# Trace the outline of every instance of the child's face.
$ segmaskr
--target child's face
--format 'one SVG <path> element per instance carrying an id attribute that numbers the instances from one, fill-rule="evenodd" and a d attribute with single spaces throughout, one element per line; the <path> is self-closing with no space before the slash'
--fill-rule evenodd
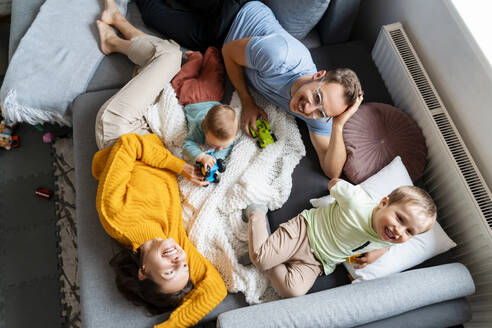
<path id="1" fill-rule="evenodd" d="M 234 137 L 232 137 L 228 139 L 220 139 L 215 136 L 215 135 L 208 131 L 205 135 L 207 145 L 212 148 L 213 148 L 217 151 L 223 150 L 224 149 L 228 147 L 233 143 L 234 139 Z"/>
<path id="2" fill-rule="evenodd" d="M 375 209 L 374 209 L 372 217 L 372 226 L 374 230 L 378 235 L 381 240 L 393 243 L 402 243 L 416 235 L 426 231 L 428 226 L 428 220 L 420 215 L 418 215 L 420 211 L 413 205 L 405 202 L 399 202 L 388 205 L 388 197 L 384 197 Z"/>

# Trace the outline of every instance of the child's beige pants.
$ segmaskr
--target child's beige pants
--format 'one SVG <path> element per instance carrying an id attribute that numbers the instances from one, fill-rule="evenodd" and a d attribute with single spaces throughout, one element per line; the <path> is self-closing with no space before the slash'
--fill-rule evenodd
<path id="1" fill-rule="evenodd" d="M 113 145 L 120 136 L 129 133 L 134 133 L 145 135 L 151 132 L 144 118 L 144 114 L 148 106 L 156 102 L 159 95 L 165 84 L 170 82 L 180 69 L 182 53 L 178 44 L 172 40 L 163 40 L 146 34 L 133 38 L 128 53 L 128 58 L 137 65 L 140 66 L 139 71 L 128 83 L 105 103 L 98 112 L 95 130 L 97 147 L 101 149 Z"/>
<path id="2" fill-rule="evenodd" d="M 256 267 L 265 272 L 274 287 L 281 296 L 286 297 L 292 297 L 306 294 L 322 271 L 321 264 L 315 257 L 309 244 L 307 233 L 307 226 L 304 217 L 300 214 L 287 222 L 280 225 L 278 229 L 269 236 L 266 227 L 265 215 L 260 212 L 252 212 L 249 221 L 249 252 L 251 260 Z"/>

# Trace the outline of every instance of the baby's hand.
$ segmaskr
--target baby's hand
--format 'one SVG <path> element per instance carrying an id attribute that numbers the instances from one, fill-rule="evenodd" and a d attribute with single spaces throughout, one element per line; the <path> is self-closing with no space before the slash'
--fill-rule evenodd
<path id="1" fill-rule="evenodd" d="M 364 253 L 357 257 L 352 258 L 353 263 L 357 263 L 354 266 L 355 269 L 359 269 L 363 268 L 369 264 L 374 262 L 388 250 L 387 246 L 386 248 L 377 249 L 369 252 Z"/>
<path id="2" fill-rule="evenodd" d="M 199 162 L 200 162 L 207 168 L 212 168 L 216 161 L 213 157 L 205 153 L 201 153 L 197 158 L 196 160 Z"/>

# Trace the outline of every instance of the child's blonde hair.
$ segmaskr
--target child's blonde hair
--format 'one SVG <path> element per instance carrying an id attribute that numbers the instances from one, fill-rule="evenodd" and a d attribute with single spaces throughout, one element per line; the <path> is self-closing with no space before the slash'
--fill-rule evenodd
<path id="1" fill-rule="evenodd" d="M 201 124 L 204 133 L 210 132 L 219 139 L 224 140 L 229 139 L 236 136 L 238 129 L 238 125 L 237 116 L 235 111 L 232 107 L 228 105 L 221 104 L 214 106 L 209 110 Z"/>
<path id="2" fill-rule="evenodd" d="M 392 191 L 388 197 L 388 205 L 396 203 L 405 203 L 413 205 L 417 207 L 420 211 L 419 215 L 423 216 L 429 220 L 428 224 L 425 231 L 430 230 L 436 219 L 437 213 L 437 208 L 433 200 L 429 194 L 424 190 L 416 186 L 402 186 Z"/>

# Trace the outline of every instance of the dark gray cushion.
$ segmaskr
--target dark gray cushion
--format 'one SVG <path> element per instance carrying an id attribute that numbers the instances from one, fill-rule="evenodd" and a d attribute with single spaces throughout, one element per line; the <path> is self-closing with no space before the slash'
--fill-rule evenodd
<path id="1" fill-rule="evenodd" d="M 360 0 L 331 0 L 328 8 L 321 19 L 317 27 L 319 32 L 322 44 L 327 45 L 349 41 L 350 34 L 358 12 L 360 4 Z"/>
<path id="2" fill-rule="evenodd" d="M 320 20 L 328 6 L 331 0 L 261 0 L 271 8 L 282 27 L 291 34 L 291 35 L 300 40 L 305 38 L 306 36 Z"/>
<path id="3" fill-rule="evenodd" d="M 292 218 L 305 209 L 312 208 L 309 199 L 325 196 L 328 192 L 327 187 L 329 180 L 324 174 L 321 169 L 318 158 L 310 140 L 309 133 L 305 124 L 301 121 L 297 120 L 303 141 L 306 148 L 306 155 L 295 168 L 292 177 L 293 183 L 291 193 L 287 201 L 282 208 L 269 213 L 270 224 L 273 232 L 282 223 Z M 391 99 L 364 43 L 360 42 L 352 42 L 341 45 L 334 45 L 311 49 L 313 59 L 318 69 L 332 69 L 340 67 L 347 67 L 353 69 L 358 75 L 365 93 L 365 101 L 375 101 L 391 103 Z M 331 274 L 327 276 L 323 275 L 318 278 L 309 293 L 350 283 L 346 270 L 340 266 Z"/>
<path id="4" fill-rule="evenodd" d="M 107 89 L 120 88 L 130 80 L 135 66 L 125 55 L 115 53 L 104 57 L 94 75 L 87 88 L 87 92 L 103 90 Z M 146 27 L 142 20 L 141 16 L 136 3 L 133 1 L 128 4 L 127 14 L 127 18 L 134 26 L 148 34 L 155 35 L 159 35 L 156 31 Z"/>
<path id="5" fill-rule="evenodd" d="M 17 0 L 12 0 L 11 16 L 11 20 L 9 42 L 9 59 L 11 58 L 17 47 L 21 39 L 30 26 L 39 11 L 40 7 L 46 0 L 31 0 L 27 1 Z"/>
<path id="6" fill-rule="evenodd" d="M 452 327 L 460 325 L 470 320 L 472 316 L 471 306 L 465 297 L 433 304 L 410 311 L 403 313 L 399 315 L 365 324 L 357 327 L 358 328 L 392 328 L 396 327 L 403 328 L 426 328 L 431 327 L 435 328 L 442 327 Z"/>

